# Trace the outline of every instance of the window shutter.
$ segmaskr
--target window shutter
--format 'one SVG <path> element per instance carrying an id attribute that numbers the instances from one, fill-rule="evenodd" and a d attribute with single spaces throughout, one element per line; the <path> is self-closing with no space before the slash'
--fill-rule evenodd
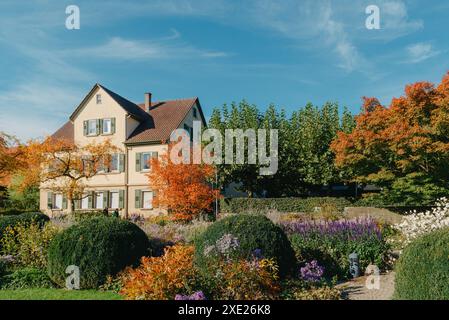
<path id="1" fill-rule="evenodd" d="M 105 120 L 103 119 L 98 119 L 100 120 L 96 120 L 98 121 L 99 129 L 99 134 L 104 134 L 103 130 L 104 126 L 103 121 Z"/>
<path id="2" fill-rule="evenodd" d="M 125 192 L 124 190 L 120 190 L 119 193 L 119 208 L 122 209 L 124 208 L 124 198 Z"/>
<path id="3" fill-rule="evenodd" d="M 47 195 L 47 208 L 49 209 L 53 209 L 53 194 L 52 192 L 48 192 Z"/>
<path id="4" fill-rule="evenodd" d="M 63 196 L 62 206 L 62 210 L 63 208 L 64 210 L 68 208 L 68 200 L 66 196 Z"/>
<path id="5" fill-rule="evenodd" d="M 109 191 L 103 191 L 103 208 L 108 208 L 109 206 Z"/>
<path id="6" fill-rule="evenodd" d="M 81 200 L 75 200 L 74 202 L 75 210 L 76 210 L 80 209 L 81 205 Z"/>
<path id="7" fill-rule="evenodd" d="M 98 119 L 96 121 L 96 135 L 99 135 L 100 133 L 100 125 L 101 121 L 102 120 Z"/>
<path id="8" fill-rule="evenodd" d="M 142 165 L 141 161 L 142 153 L 136 153 L 136 172 L 140 172 L 142 169 Z"/>
<path id="9" fill-rule="evenodd" d="M 120 154 L 119 157 L 119 172 L 125 172 L 125 154 Z"/>
<path id="10" fill-rule="evenodd" d="M 94 192 L 91 192 L 88 196 L 88 209 L 92 209 L 94 207 L 93 204 L 94 200 L 93 202 L 94 198 Z"/>
<path id="11" fill-rule="evenodd" d="M 140 190 L 135 190 L 135 208 L 138 209 L 142 208 L 142 191 Z"/>
<path id="12" fill-rule="evenodd" d="M 112 118 L 111 121 L 111 134 L 114 134 L 116 130 L 116 118 Z"/>
<path id="13" fill-rule="evenodd" d="M 88 121 L 84 121 L 83 124 L 83 128 L 84 136 L 87 136 L 88 134 Z"/>

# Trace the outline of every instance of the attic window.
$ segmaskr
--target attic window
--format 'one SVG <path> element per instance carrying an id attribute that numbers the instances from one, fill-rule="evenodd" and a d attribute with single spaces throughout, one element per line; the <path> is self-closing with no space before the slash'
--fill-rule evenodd
<path id="1" fill-rule="evenodd" d="M 196 118 L 197 118 L 197 111 L 195 107 L 193 110 L 193 117 Z"/>
<path id="2" fill-rule="evenodd" d="M 101 94 L 97 94 L 96 97 L 96 104 L 102 104 L 102 98 Z"/>

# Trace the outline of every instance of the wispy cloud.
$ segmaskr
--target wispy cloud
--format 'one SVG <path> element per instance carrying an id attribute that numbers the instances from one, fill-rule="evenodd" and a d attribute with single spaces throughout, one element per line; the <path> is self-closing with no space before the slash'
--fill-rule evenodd
<path id="1" fill-rule="evenodd" d="M 421 62 L 438 55 L 442 52 L 439 51 L 434 49 L 431 43 L 421 42 L 422 43 L 417 43 L 409 46 L 406 48 L 407 54 L 407 58 L 406 63 L 417 63 Z"/>
<path id="2" fill-rule="evenodd" d="M 199 49 L 191 45 L 181 42 L 173 42 L 180 37 L 180 33 L 176 32 L 172 36 L 159 40 L 142 40 L 126 39 L 119 37 L 114 37 L 99 46 L 88 47 L 71 50 L 65 52 L 74 56 L 80 56 L 94 58 L 100 58 L 133 61 L 150 61 L 156 59 L 192 59 L 200 57 L 211 58 L 220 58 L 230 56 L 225 52 Z"/>

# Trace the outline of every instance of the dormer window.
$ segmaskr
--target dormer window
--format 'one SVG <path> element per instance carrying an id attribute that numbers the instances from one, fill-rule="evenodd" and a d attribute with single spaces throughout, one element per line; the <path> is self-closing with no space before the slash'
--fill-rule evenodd
<path id="1" fill-rule="evenodd" d="M 96 104 L 102 104 L 102 98 L 101 94 L 97 94 L 96 97 Z"/>

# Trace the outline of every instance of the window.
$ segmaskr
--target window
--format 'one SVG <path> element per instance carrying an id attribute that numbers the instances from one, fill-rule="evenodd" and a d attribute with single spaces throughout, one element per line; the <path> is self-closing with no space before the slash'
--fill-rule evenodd
<path id="1" fill-rule="evenodd" d="M 193 110 L 193 117 L 196 118 L 197 118 L 197 111 L 195 107 Z"/>
<path id="2" fill-rule="evenodd" d="M 150 162 L 152 155 L 152 153 L 142 153 L 142 170 L 150 170 L 151 165 Z"/>
<path id="3" fill-rule="evenodd" d="M 117 171 L 119 170 L 119 166 L 120 156 L 119 154 L 113 154 L 111 158 L 110 169 L 112 171 Z"/>
<path id="4" fill-rule="evenodd" d="M 55 196 L 55 200 L 53 209 L 61 210 L 63 206 L 63 195 L 61 194 L 56 194 Z"/>
<path id="5" fill-rule="evenodd" d="M 119 192 L 111 192 L 110 195 L 110 208 L 113 209 L 118 209 L 119 207 Z"/>
<path id="6" fill-rule="evenodd" d="M 87 135 L 91 136 L 96 135 L 97 135 L 97 120 L 93 119 L 94 120 L 88 120 L 87 123 Z"/>
<path id="7" fill-rule="evenodd" d="M 88 195 L 84 195 L 81 201 L 81 209 L 89 209 L 89 197 Z"/>
<path id="8" fill-rule="evenodd" d="M 97 94 L 96 97 L 96 104 L 102 104 L 102 98 L 101 94 Z"/>
<path id="9" fill-rule="evenodd" d="M 184 131 L 185 129 L 188 133 L 191 141 L 193 141 L 193 128 L 189 126 L 186 124 L 184 124 Z"/>
<path id="10" fill-rule="evenodd" d="M 153 209 L 153 204 L 152 206 L 153 198 L 153 192 L 149 191 L 143 191 L 142 194 L 143 205 L 142 206 L 143 209 Z"/>
<path id="11" fill-rule="evenodd" d="M 102 134 L 112 134 L 112 119 L 103 119 L 102 122 Z"/>
<path id="12" fill-rule="evenodd" d="M 100 193 L 96 193 L 96 200 L 95 198 L 96 209 L 103 209 L 104 207 L 103 197 L 103 193 L 101 191 Z"/>

